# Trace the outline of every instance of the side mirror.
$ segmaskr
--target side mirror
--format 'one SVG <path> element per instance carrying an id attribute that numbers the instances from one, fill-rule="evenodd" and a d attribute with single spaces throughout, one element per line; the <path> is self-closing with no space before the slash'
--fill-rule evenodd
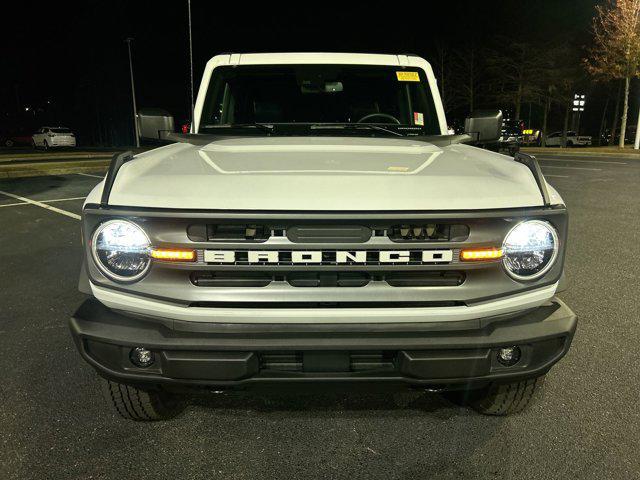
<path id="1" fill-rule="evenodd" d="M 174 117 L 168 112 L 162 109 L 150 108 L 138 110 L 137 118 L 138 126 L 141 138 L 149 140 L 165 140 L 168 134 L 174 132 Z"/>
<path id="2" fill-rule="evenodd" d="M 494 143 L 498 141 L 501 135 L 503 120 L 503 113 L 499 110 L 479 110 L 471 113 L 471 115 L 465 119 L 465 133 L 471 137 L 476 144 L 483 144 Z"/>

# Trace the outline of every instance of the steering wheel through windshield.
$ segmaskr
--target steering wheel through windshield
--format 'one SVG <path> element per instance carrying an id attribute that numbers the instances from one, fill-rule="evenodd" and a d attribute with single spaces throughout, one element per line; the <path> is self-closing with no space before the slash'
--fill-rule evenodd
<path id="1" fill-rule="evenodd" d="M 366 115 L 358 120 L 356 123 L 364 123 L 369 120 L 377 117 L 382 118 L 386 120 L 390 120 L 392 122 L 383 122 L 386 123 L 391 123 L 400 124 L 400 121 L 395 117 L 389 114 L 383 113 L 372 113 Z"/>

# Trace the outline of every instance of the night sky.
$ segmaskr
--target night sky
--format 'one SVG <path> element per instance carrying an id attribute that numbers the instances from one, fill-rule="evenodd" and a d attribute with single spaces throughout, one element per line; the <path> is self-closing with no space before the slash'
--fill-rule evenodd
<path id="1" fill-rule="evenodd" d="M 177 121 L 187 121 L 189 114 L 189 78 L 187 0 L 169 2 L 117 1 L 106 2 L 86 1 L 82 2 L 24 3 L 9 10 L 3 5 L 1 39 L 0 109 L 3 113 L 2 128 L 36 128 L 41 124 L 62 124 L 77 130 L 82 143 L 130 143 L 130 92 L 126 38 L 133 37 L 133 57 L 138 107 L 162 107 L 173 113 Z M 206 61 L 220 52 L 310 51 L 344 51 L 383 53 L 416 53 L 433 62 L 438 44 L 461 48 L 471 42 L 481 46 L 500 36 L 538 44 L 553 38 L 569 38 L 573 43 L 588 44 L 591 20 L 596 2 L 592 0 L 553 1 L 451 2 L 362 2 L 223 2 L 192 0 L 194 62 L 196 91 Z M 596 129 L 601 115 L 601 87 L 594 85 L 590 87 L 593 100 L 585 113 L 586 128 Z"/>

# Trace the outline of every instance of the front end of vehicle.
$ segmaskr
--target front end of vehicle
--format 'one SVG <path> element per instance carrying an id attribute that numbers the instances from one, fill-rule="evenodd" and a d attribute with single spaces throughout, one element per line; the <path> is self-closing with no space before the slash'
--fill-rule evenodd
<path id="1" fill-rule="evenodd" d="M 115 382 L 170 392 L 177 388 L 205 386 L 215 390 L 269 383 L 389 383 L 443 390 L 455 390 L 526 381 L 541 377 L 568 351 L 576 326 L 576 317 L 555 295 L 562 278 L 567 232 L 567 213 L 563 206 L 505 211 L 429 213 L 424 214 L 355 212 L 347 214 L 305 213 L 190 212 L 121 209 L 86 205 L 83 216 L 85 255 L 83 290 L 92 295 L 75 314 L 70 326 L 81 354 L 103 376 Z"/>
<path id="2" fill-rule="evenodd" d="M 221 390 L 285 384 L 304 391 L 312 385 L 400 386 L 443 391 L 487 414 L 508 414 L 525 407 L 544 375 L 569 349 L 576 327 L 576 315 L 555 296 L 562 283 L 568 226 L 567 211 L 559 195 L 546 182 L 535 159 L 518 153 L 512 158 L 462 143 L 498 140 L 503 114 L 479 114 L 468 122 L 470 135 L 449 135 L 432 68 L 420 57 L 383 55 L 291 54 L 218 55 L 207 64 L 190 134 L 180 137 L 178 143 L 136 155 L 115 156 L 105 180 L 88 196 L 83 211 L 84 264 L 79 288 L 90 296 L 70 320 L 71 331 L 82 357 L 104 378 L 106 397 L 124 417 L 142 420 L 165 418 L 179 410 L 176 394 L 183 389 Z"/>

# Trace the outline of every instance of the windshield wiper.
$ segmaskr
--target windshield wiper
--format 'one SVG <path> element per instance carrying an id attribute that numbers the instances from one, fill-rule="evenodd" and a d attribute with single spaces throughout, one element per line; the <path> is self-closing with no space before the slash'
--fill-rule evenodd
<path id="1" fill-rule="evenodd" d="M 363 130 L 373 130 L 380 131 L 394 135 L 404 137 L 404 134 L 381 126 L 376 124 L 362 123 L 330 123 L 324 124 L 313 124 L 309 127 L 312 129 L 333 129 L 337 128 L 340 129 Z"/>
<path id="2" fill-rule="evenodd" d="M 233 128 L 254 128 L 262 130 L 269 133 L 273 133 L 276 127 L 272 124 L 256 123 L 252 123 L 250 124 L 232 124 L 228 127 Z"/>
<path id="3" fill-rule="evenodd" d="M 249 124 L 227 124 L 205 125 L 202 126 L 203 129 L 220 130 L 220 131 L 236 129 L 244 129 L 253 128 L 262 130 L 268 133 L 274 133 L 275 129 L 275 125 L 271 124 L 255 123 Z"/>

